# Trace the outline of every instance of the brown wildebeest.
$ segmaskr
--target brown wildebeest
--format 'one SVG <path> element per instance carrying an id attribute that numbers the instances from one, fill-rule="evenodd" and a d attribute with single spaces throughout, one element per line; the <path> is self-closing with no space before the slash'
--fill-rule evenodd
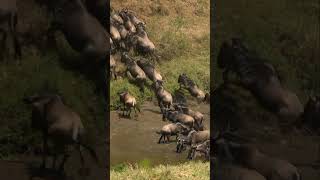
<path id="1" fill-rule="evenodd" d="M 71 47 L 78 52 L 81 53 L 87 57 L 98 59 L 105 62 L 105 57 L 109 54 L 110 46 L 110 35 L 106 30 L 99 22 L 96 18 L 87 11 L 87 9 L 81 0 L 61 0 L 53 1 L 43 0 L 38 0 L 38 2 L 45 5 L 48 9 L 54 16 L 54 21 L 48 32 L 48 35 L 53 35 L 54 32 L 59 30 L 62 31 L 66 39 Z"/>
<path id="2" fill-rule="evenodd" d="M 160 144 L 163 137 L 163 143 L 168 142 L 169 144 L 170 140 L 170 136 L 176 136 L 176 140 L 178 139 L 178 135 L 187 129 L 189 128 L 179 122 L 177 123 L 172 123 L 164 125 L 161 130 L 156 132 L 157 134 L 161 134 L 160 138 L 159 139 L 158 144 Z M 166 140 L 167 137 L 167 142 Z"/>
<path id="3" fill-rule="evenodd" d="M 62 15 L 59 24 L 61 23 L 61 28 L 67 40 L 71 47 L 77 51 L 85 54 L 86 56 L 100 58 L 104 58 L 108 55 L 110 48 L 109 35 L 100 23 L 90 14 L 88 12 L 83 4 L 80 0 L 69 0 L 64 3 L 62 10 Z"/>
<path id="4" fill-rule="evenodd" d="M 49 29 L 48 36 L 53 37 L 55 31 L 59 30 L 62 31 L 67 41 L 72 48 L 76 51 L 80 53 L 89 60 L 88 65 L 93 66 L 92 68 L 95 69 L 98 76 L 96 79 L 100 82 L 99 87 L 100 86 L 106 99 L 110 96 L 106 90 L 109 73 L 105 72 L 109 69 L 109 64 L 106 60 L 110 52 L 110 36 L 104 27 L 100 24 L 98 20 L 89 13 L 81 0 L 59 0 L 52 2 L 44 2 L 47 6 L 49 10 L 53 13 L 55 17 L 55 21 L 52 23 L 52 27 Z"/>
<path id="5" fill-rule="evenodd" d="M 219 52 L 218 57 L 218 66 L 222 69 L 224 69 L 223 78 L 225 82 L 230 82 L 229 76 L 229 72 L 234 72 L 239 78 L 239 83 L 243 86 L 248 89 L 261 101 L 263 105 L 269 109 L 274 112 L 284 120 L 289 121 L 296 120 L 300 116 L 303 111 L 303 107 L 298 97 L 294 93 L 283 87 L 279 79 L 279 76 L 272 65 L 264 62 L 264 60 L 260 58 L 253 55 L 244 45 L 240 39 L 233 38 L 230 42 L 225 41 L 222 45 Z"/>
<path id="6" fill-rule="evenodd" d="M 94 150 L 82 142 L 82 138 L 85 132 L 84 127 L 81 121 L 80 116 L 69 107 L 65 105 L 62 97 L 58 95 L 54 94 L 43 94 L 39 95 L 37 94 L 32 96 L 26 97 L 22 100 L 27 104 L 29 104 L 33 107 L 32 114 L 32 127 L 38 130 L 42 131 L 43 139 L 43 151 L 42 168 L 45 168 L 46 164 L 46 159 L 48 152 L 48 138 L 52 141 L 54 145 L 57 150 L 64 150 L 64 156 L 59 167 L 59 171 L 64 169 L 64 165 L 70 155 L 67 150 L 69 145 L 76 145 L 78 150 L 80 154 L 81 162 L 84 162 L 81 152 L 81 147 L 85 147 L 98 164 L 98 159 L 96 154 Z M 57 157 L 55 153 L 53 161 L 53 168 L 55 168 Z"/>
<path id="7" fill-rule="evenodd" d="M 251 145 L 228 142 L 227 145 L 230 150 L 233 160 L 237 163 L 245 167 L 256 171 L 261 174 L 269 180 L 301 180 L 301 177 L 296 167 L 287 161 L 273 157 L 267 155 L 258 150 L 255 146 Z"/>
<path id="8" fill-rule="evenodd" d="M 5 29 L 4 25 L 7 23 L 8 23 L 8 29 L 13 39 L 14 46 L 15 52 L 15 57 L 16 59 L 21 57 L 22 53 L 21 52 L 21 48 L 18 41 L 17 36 L 16 25 L 17 27 L 17 18 L 18 20 L 17 13 L 17 7 L 16 0 L 0 0 L 0 33 L 2 34 L 1 45 L 2 46 L 1 49 L 5 49 L 6 47 L 6 41 L 8 34 L 8 33 Z M 7 50 L 3 51 L 6 52 L 6 51 Z"/>
<path id="9" fill-rule="evenodd" d="M 131 112 L 133 108 L 136 114 L 137 113 L 137 109 L 140 113 L 140 109 L 137 106 L 137 102 L 135 97 L 131 95 L 128 91 L 124 91 L 124 92 L 119 93 L 120 103 L 123 104 L 123 111 L 122 115 L 125 116 L 125 112 L 127 112 L 126 116 L 131 117 Z"/>
<path id="10" fill-rule="evenodd" d="M 85 4 L 89 12 L 98 19 L 101 24 L 107 29 L 108 27 L 108 19 L 110 15 L 110 0 L 84 0 L 85 2 Z"/>

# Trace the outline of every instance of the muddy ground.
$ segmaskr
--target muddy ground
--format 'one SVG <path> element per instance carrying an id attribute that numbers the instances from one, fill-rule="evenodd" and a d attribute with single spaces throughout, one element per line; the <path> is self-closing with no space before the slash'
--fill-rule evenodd
<path id="1" fill-rule="evenodd" d="M 164 122 L 160 113 L 160 110 L 156 103 L 148 101 L 141 106 L 141 112 L 137 117 L 133 117 L 130 119 L 119 117 L 119 112 L 115 111 L 111 112 L 110 127 L 110 166 L 125 162 L 134 163 L 146 159 L 150 161 L 152 165 L 161 164 L 173 164 L 187 161 L 187 152 L 180 154 L 175 153 L 176 148 L 175 137 L 171 138 L 172 143 L 166 144 L 158 144 L 158 142 L 160 135 L 155 132 L 160 130 L 163 125 L 170 123 L 169 121 Z M 209 130 L 210 105 L 206 104 L 193 102 L 187 101 L 191 109 L 196 110 L 204 114 L 205 118 L 205 127 Z"/>

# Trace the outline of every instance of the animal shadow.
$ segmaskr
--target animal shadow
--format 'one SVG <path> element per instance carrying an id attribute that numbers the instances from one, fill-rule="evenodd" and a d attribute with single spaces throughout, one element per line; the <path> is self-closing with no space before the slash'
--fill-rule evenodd
<path id="1" fill-rule="evenodd" d="M 72 177 L 67 176 L 64 172 L 53 169 L 45 168 L 41 168 L 38 166 L 34 166 L 36 165 L 29 164 L 28 167 L 28 171 L 30 175 L 30 176 L 29 180 L 32 180 L 40 178 L 46 180 L 58 180 L 56 179 L 63 180 L 76 180 Z"/>
<path id="2" fill-rule="evenodd" d="M 118 112 L 118 115 L 119 119 L 128 119 L 133 120 L 131 119 L 138 121 L 138 119 L 139 115 L 137 114 L 131 115 L 131 116 L 123 114 L 122 112 Z"/>

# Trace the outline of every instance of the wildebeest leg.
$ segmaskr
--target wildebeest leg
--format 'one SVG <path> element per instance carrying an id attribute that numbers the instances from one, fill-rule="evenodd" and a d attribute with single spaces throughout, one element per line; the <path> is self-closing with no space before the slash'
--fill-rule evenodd
<path id="1" fill-rule="evenodd" d="M 65 151 L 64 154 L 62 161 L 59 167 L 59 171 L 63 171 L 64 170 L 64 166 L 67 160 L 70 156 L 68 151 Z"/>
<path id="2" fill-rule="evenodd" d="M 46 164 L 46 159 L 48 152 L 48 148 L 47 135 L 45 132 L 43 135 L 43 146 L 42 159 L 42 163 L 41 168 L 45 168 Z"/>
<path id="3" fill-rule="evenodd" d="M 132 118 L 131 117 L 131 115 L 132 109 L 131 106 L 128 111 L 128 117 Z"/>
<path id="4" fill-rule="evenodd" d="M 15 52 L 15 56 L 16 60 L 18 57 L 21 61 L 20 57 L 21 59 L 22 54 L 20 45 L 18 41 L 16 28 L 17 24 L 17 14 L 15 13 L 11 15 L 11 18 L 9 22 L 9 26 L 10 28 L 11 34 L 13 38 Z"/>
<path id="5" fill-rule="evenodd" d="M 137 110 L 135 105 L 134 108 L 133 106 L 135 115 L 137 114 Z"/>
<path id="6" fill-rule="evenodd" d="M 123 103 L 122 114 L 124 116 L 125 116 L 125 112 L 126 108 L 125 103 Z"/>
<path id="7" fill-rule="evenodd" d="M 170 135 L 167 135 L 167 142 L 170 143 Z"/>
<path id="8" fill-rule="evenodd" d="M 193 149 L 191 147 L 188 153 L 187 158 L 188 159 L 192 160 Z"/>
<path id="9" fill-rule="evenodd" d="M 4 57 L 5 59 L 5 55 L 6 53 L 4 52 L 7 52 L 7 49 L 4 48 L 6 48 L 6 44 L 7 34 L 5 30 L 1 29 L 0 30 L 1 35 L 2 33 L 1 46 L 1 51 L 2 51 L 1 55 L 1 59 L 2 61 Z"/>
<path id="10" fill-rule="evenodd" d="M 162 103 L 160 99 L 158 99 L 158 105 L 160 108 L 162 115 L 163 113 Z"/>
<path id="11" fill-rule="evenodd" d="M 159 139 L 158 144 L 160 144 L 163 137 L 163 135 L 161 135 Z"/>
<path id="12" fill-rule="evenodd" d="M 79 145 L 78 143 L 77 148 L 79 152 L 81 162 L 81 166 L 85 165 L 84 164 L 84 158 L 82 154 L 81 147 L 80 143 Z"/>

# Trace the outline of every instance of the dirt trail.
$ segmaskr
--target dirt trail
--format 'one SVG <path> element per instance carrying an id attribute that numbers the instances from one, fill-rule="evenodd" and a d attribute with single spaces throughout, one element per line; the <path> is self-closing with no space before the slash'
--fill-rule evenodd
<path id="1" fill-rule="evenodd" d="M 151 161 L 152 165 L 161 164 L 171 164 L 186 161 L 187 153 L 179 154 L 175 153 L 176 143 L 172 142 L 168 144 L 157 144 L 160 136 L 155 132 L 158 130 L 164 125 L 170 123 L 169 121 L 163 122 L 159 107 L 153 102 L 145 102 L 141 107 L 141 112 L 136 119 L 133 116 L 132 119 L 120 118 L 118 112 L 114 111 L 110 113 L 111 117 L 110 122 L 111 129 L 110 130 L 110 166 L 125 162 L 129 162 L 131 163 L 140 161 L 144 159 L 147 159 Z M 188 101 L 188 103 L 191 109 L 199 111 L 205 115 L 205 127 L 209 130 L 209 122 L 210 108 L 208 104 L 198 104 L 194 102 L 192 103 Z M 176 137 L 172 137 L 171 140 L 174 141 Z"/>

